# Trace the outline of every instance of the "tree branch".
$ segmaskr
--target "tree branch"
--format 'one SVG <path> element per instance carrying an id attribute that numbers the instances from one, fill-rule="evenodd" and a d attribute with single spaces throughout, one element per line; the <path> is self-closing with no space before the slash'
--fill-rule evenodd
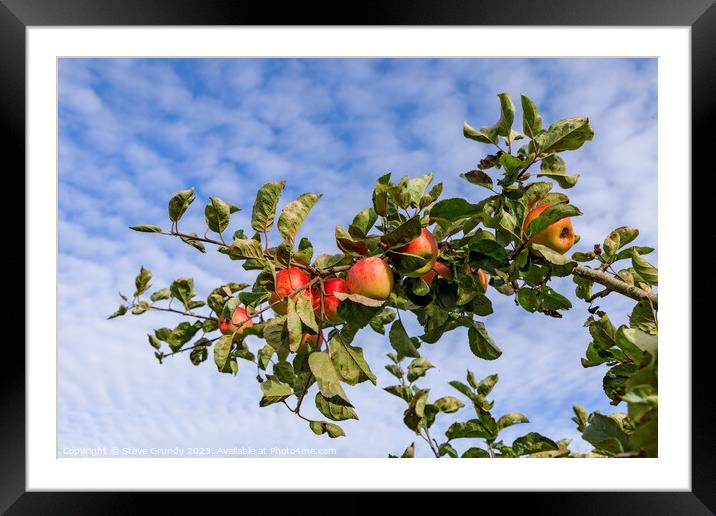
<path id="1" fill-rule="evenodd" d="M 572 272 L 575 276 L 583 277 L 600 284 L 606 287 L 610 290 L 621 294 L 637 301 L 649 301 L 656 311 L 658 308 L 658 295 L 652 292 L 648 292 L 638 287 L 631 285 L 612 276 L 602 271 L 583 266 L 576 266 Z"/>

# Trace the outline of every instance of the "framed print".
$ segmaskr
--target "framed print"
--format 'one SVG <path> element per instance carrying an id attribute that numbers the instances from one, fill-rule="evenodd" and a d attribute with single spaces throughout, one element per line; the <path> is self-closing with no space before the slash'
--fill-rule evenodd
<path id="1" fill-rule="evenodd" d="M 118 491 L 354 491 L 401 491 L 526 492 L 509 500 L 525 509 L 573 513 L 590 509 L 641 514 L 710 514 L 715 506 L 708 375 L 713 352 L 692 335 L 692 169 L 703 156 L 713 105 L 715 9 L 711 2 L 635 5 L 547 2 L 486 9 L 475 3 L 391 3 L 364 8 L 350 20 L 305 6 L 272 12 L 244 4 L 76 2 L 2 2 L 3 111 L 8 152 L 25 172 L 25 354 L 13 353 L 4 397 L 2 506 L 9 514 L 130 512 L 133 501 Z"/>

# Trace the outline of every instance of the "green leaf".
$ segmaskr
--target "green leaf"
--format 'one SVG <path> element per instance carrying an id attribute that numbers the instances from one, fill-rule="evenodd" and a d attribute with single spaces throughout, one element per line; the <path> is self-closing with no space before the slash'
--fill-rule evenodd
<path id="1" fill-rule="evenodd" d="M 373 299 L 359 294 L 350 294 L 342 292 L 335 292 L 331 295 L 342 301 L 349 300 L 355 303 L 368 307 L 382 307 L 385 301 Z"/>
<path id="2" fill-rule="evenodd" d="M 475 377 L 473 372 L 469 370 L 467 370 L 466 378 L 468 382 L 472 387 L 476 389 L 478 386 L 478 384 Z"/>
<path id="3" fill-rule="evenodd" d="M 473 419 L 465 422 L 457 422 L 450 425 L 445 435 L 450 440 L 461 438 L 479 438 L 488 439 L 492 437 L 492 435 L 479 419 Z"/>
<path id="4" fill-rule="evenodd" d="M 390 256 L 397 271 L 403 274 L 408 274 L 424 267 L 428 263 L 428 259 L 416 255 L 410 254 L 400 253 L 393 251 L 391 251 Z"/>
<path id="5" fill-rule="evenodd" d="M 517 412 L 513 412 L 504 415 L 499 418 L 497 422 L 497 427 L 499 431 L 516 424 L 525 423 L 529 423 L 528 418 L 522 414 Z"/>
<path id="6" fill-rule="evenodd" d="M 170 288 L 163 288 L 151 294 L 150 298 L 152 302 L 155 302 L 161 300 L 169 299 L 171 296 Z"/>
<path id="7" fill-rule="evenodd" d="M 261 383 L 260 386 L 262 393 L 262 397 L 259 403 L 259 407 L 264 407 L 272 404 L 281 402 L 289 397 L 293 394 L 291 387 L 287 384 L 272 380 L 269 379 Z"/>
<path id="8" fill-rule="evenodd" d="M 583 433 L 582 438 L 593 445 L 596 449 L 601 449 L 614 454 L 631 450 L 629 439 L 623 428 L 623 415 L 614 414 L 610 416 L 605 416 L 597 412 L 593 412 L 589 417 L 588 424 Z"/>
<path id="9" fill-rule="evenodd" d="M 189 309 L 188 305 L 190 301 L 196 294 L 194 290 L 193 278 L 180 278 L 171 283 L 170 290 L 171 296 L 181 302 L 188 311 Z"/>
<path id="10" fill-rule="evenodd" d="M 542 131 L 542 119 L 536 105 L 531 99 L 524 95 L 521 95 L 521 102 L 523 113 L 523 132 L 530 138 L 534 138 Z"/>
<path id="11" fill-rule="evenodd" d="M 489 188 L 493 185 L 493 180 L 488 174 L 481 170 L 472 170 L 459 175 L 472 184 Z"/>
<path id="12" fill-rule="evenodd" d="M 259 241 L 252 239 L 235 239 L 228 248 L 220 248 L 219 251 L 227 255 L 234 260 L 242 260 L 249 259 L 264 260 L 264 254 Z"/>
<path id="13" fill-rule="evenodd" d="M 129 229 L 140 232 L 158 233 L 162 232 L 162 230 L 159 226 L 153 225 L 136 225 L 134 226 L 130 226 Z"/>
<path id="14" fill-rule="evenodd" d="M 548 177 L 555 180 L 561 187 L 567 189 L 575 186 L 579 178 L 579 174 L 569 175 L 567 174 L 565 161 L 558 155 L 551 155 L 542 159 L 540 165 L 540 173 L 537 174 L 537 177 Z"/>
<path id="15" fill-rule="evenodd" d="M 638 246 L 634 246 L 623 249 L 617 253 L 613 260 L 614 262 L 625 259 L 631 259 L 633 251 L 635 251 L 641 256 L 649 254 L 653 252 L 654 248 L 650 247 Z"/>
<path id="16" fill-rule="evenodd" d="M 500 357 L 502 353 L 489 335 L 483 323 L 478 321 L 472 321 L 468 331 L 468 335 L 470 350 L 478 357 L 487 360 L 494 360 Z"/>
<path id="17" fill-rule="evenodd" d="M 382 312 L 379 313 L 374 317 L 370 320 L 370 326 L 376 333 L 380 333 L 381 335 L 385 335 L 385 330 L 384 326 L 390 324 L 395 318 L 395 310 L 391 310 L 390 308 L 384 308 Z"/>
<path id="18" fill-rule="evenodd" d="M 172 222 L 177 222 L 182 216 L 191 203 L 195 200 L 194 187 L 177 192 L 169 201 L 168 206 L 169 217 Z"/>
<path id="19" fill-rule="evenodd" d="M 629 317 L 629 321 L 630 326 L 649 334 L 654 335 L 658 334 L 658 323 L 655 317 L 653 309 L 648 301 L 640 301 L 634 308 Z"/>
<path id="20" fill-rule="evenodd" d="M 446 442 L 439 445 L 438 449 L 438 453 L 440 457 L 447 455 L 452 458 L 457 458 L 458 454 L 456 450 L 447 442 Z"/>
<path id="21" fill-rule="evenodd" d="M 373 208 L 366 208 L 358 213 L 354 218 L 348 229 L 349 234 L 356 239 L 364 239 L 376 223 L 378 215 Z"/>
<path id="22" fill-rule="evenodd" d="M 415 216 L 407 220 L 391 231 L 385 234 L 381 237 L 381 241 L 386 247 L 386 249 L 390 249 L 402 246 L 421 236 L 422 226 L 419 217 Z"/>
<path id="23" fill-rule="evenodd" d="M 221 234 L 228 226 L 230 221 L 230 215 L 240 210 L 238 207 L 217 197 L 210 197 L 210 201 L 205 208 L 205 220 L 210 230 Z"/>
<path id="24" fill-rule="evenodd" d="M 321 435 L 327 433 L 330 438 L 336 438 L 341 436 L 345 436 L 345 434 L 341 427 L 335 424 L 322 421 L 310 421 L 309 426 L 313 432 L 317 435 Z"/>
<path id="25" fill-rule="evenodd" d="M 532 313 L 536 312 L 539 306 L 539 301 L 537 293 L 534 289 L 527 287 L 521 287 L 518 292 L 518 301 L 520 305 L 527 311 Z"/>
<path id="26" fill-rule="evenodd" d="M 423 377 L 429 369 L 434 368 L 434 367 L 429 361 L 429 360 L 423 357 L 413 359 L 408 367 L 408 373 L 407 377 L 409 382 L 413 382 L 419 378 Z"/>
<path id="27" fill-rule="evenodd" d="M 409 357 L 418 358 L 420 355 L 415 344 L 414 340 L 410 338 L 400 320 L 396 320 L 391 327 L 389 334 L 389 338 L 391 345 L 396 351 L 399 360 L 405 357 Z"/>
<path id="28" fill-rule="evenodd" d="M 561 204 L 555 204 L 545 209 L 534 219 L 530 223 L 526 230 L 526 236 L 530 237 L 540 232 L 552 224 L 564 218 L 581 215 L 582 213 L 579 209 L 572 205 L 560 203 Z"/>
<path id="29" fill-rule="evenodd" d="M 339 334 L 335 334 L 329 341 L 329 348 L 331 352 L 331 358 L 338 373 L 345 382 L 352 385 L 368 380 L 376 386 L 378 380 L 371 370 L 363 355 L 363 349 L 359 347 L 354 347 L 343 341 Z"/>
<path id="30" fill-rule="evenodd" d="M 135 278 L 135 288 L 134 297 L 138 296 L 145 292 L 151 285 L 152 275 L 150 271 L 141 266 L 139 274 Z"/>
<path id="31" fill-rule="evenodd" d="M 433 186 L 429 192 L 422 197 L 419 204 L 419 208 L 424 208 L 435 202 L 442 192 L 443 188 L 443 183 L 438 183 Z"/>
<path id="32" fill-rule="evenodd" d="M 406 426 L 417 433 L 418 433 L 421 428 L 425 428 L 427 424 L 425 417 L 425 408 L 429 391 L 426 389 L 415 391 L 414 395 L 409 403 L 408 407 L 405 411 L 403 420 Z"/>
<path id="33" fill-rule="evenodd" d="M 314 205 L 321 197 L 321 195 L 312 193 L 304 193 L 295 200 L 291 202 L 283 208 L 278 220 L 278 228 L 280 233 L 286 241 L 292 244 L 300 228 Z"/>
<path id="34" fill-rule="evenodd" d="M 207 360 L 208 356 L 208 351 L 206 346 L 195 346 L 193 350 L 190 353 L 190 360 L 193 365 L 198 365 Z"/>
<path id="35" fill-rule="evenodd" d="M 515 111 L 515 107 L 509 94 L 505 93 L 498 94 L 501 107 L 501 115 L 499 121 L 496 123 L 498 134 L 504 137 L 509 137 L 514 119 Z"/>
<path id="36" fill-rule="evenodd" d="M 258 364 L 261 369 L 266 370 L 267 367 L 272 357 L 276 350 L 269 344 L 264 345 L 258 352 Z"/>
<path id="37" fill-rule="evenodd" d="M 540 293 L 539 294 L 542 308 L 546 310 L 550 310 L 554 311 L 559 310 L 566 310 L 571 309 L 572 305 L 568 298 L 560 294 L 547 285 L 543 285 L 540 289 Z"/>
<path id="38" fill-rule="evenodd" d="M 655 358 L 658 352 L 658 336 L 646 333 L 636 328 L 629 328 L 622 326 L 616 331 L 616 343 L 623 352 L 637 364 L 641 363 L 644 357 L 643 354 L 648 353 Z"/>
<path id="39" fill-rule="evenodd" d="M 108 315 L 107 319 L 112 319 L 126 314 L 126 313 L 128 309 L 127 305 L 121 304 L 118 309 L 109 316 Z"/>
<path id="40" fill-rule="evenodd" d="M 471 447 L 462 454 L 460 458 L 489 458 L 490 456 L 489 452 L 479 447 Z"/>
<path id="41" fill-rule="evenodd" d="M 441 223 L 455 221 L 476 215 L 480 213 L 480 208 L 476 205 L 471 204 L 464 199 L 460 198 L 450 198 L 439 201 L 432 206 L 430 210 L 430 223 L 436 222 Z"/>
<path id="42" fill-rule="evenodd" d="M 303 335 L 301 318 L 296 310 L 296 305 L 294 300 L 288 297 L 287 302 L 286 327 L 287 326 L 289 347 L 290 351 L 297 352 Z"/>
<path id="43" fill-rule="evenodd" d="M 214 354 L 214 360 L 219 372 L 232 372 L 230 364 L 232 343 L 233 337 L 230 335 L 224 335 L 215 342 L 213 350 Z"/>
<path id="44" fill-rule="evenodd" d="M 408 180 L 405 188 L 407 190 L 410 200 L 410 206 L 418 207 L 421 201 L 424 192 L 427 187 L 433 180 L 433 174 L 429 173 L 422 176 Z"/>
<path id="45" fill-rule="evenodd" d="M 477 397 L 475 393 L 466 385 L 459 381 L 456 380 L 448 382 L 451 386 L 470 399 L 474 401 Z"/>
<path id="46" fill-rule="evenodd" d="M 453 413 L 460 409 L 464 407 L 464 404 L 458 399 L 452 396 L 445 396 L 438 399 L 433 403 L 441 412 L 446 413 Z"/>
<path id="47" fill-rule="evenodd" d="M 496 384 L 499 380 L 499 376 L 497 374 L 493 374 L 486 377 L 481 380 L 478 385 L 477 389 L 479 394 L 483 396 L 488 396 L 491 392 Z"/>
<path id="48" fill-rule="evenodd" d="M 637 237 L 639 233 L 638 229 L 631 227 L 624 227 L 615 228 L 604 240 L 602 248 L 604 254 L 607 259 L 611 258 L 617 251 Z"/>
<path id="49" fill-rule="evenodd" d="M 196 232 L 189 232 L 186 237 L 183 235 L 179 237 L 181 241 L 193 247 L 203 253 L 206 252 L 204 244 L 192 237 L 197 237 Z"/>
<path id="50" fill-rule="evenodd" d="M 467 138 L 472 139 L 481 143 L 490 144 L 498 144 L 498 132 L 496 126 L 491 127 L 487 126 L 482 127 L 478 130 L 471 126 L 466 122 L 464 122 L 463 131 L 463 135 Z"/>
<path id="51" fill-rule="evenodd" d="M 320 254 L 316 259 L 313 265 L 314 268 L 319 269 L 324 269 L 335 266 L 342 265 L 346 265 L 351 263 L 351 259 L 343 254 L 335 254 L 331 255 L 327 254 Z"/>
<path id="52" fill-rule="evenodd" d="M 326 417 L 334 421 L 340 421 L 350 419 L 359 419 L 356 413 L 352 407 L 339 397 L 327 398 L 317 391 L 315 399 L 315 404 L 318 410 Z"/>
<path id="53" fill-rule="evenodd" d="M 635 248 L 632 252 L 632 265 L 634 269 L 643 280 L 650 285 L 658 285 L 658 269 L 648 262 L 648 261 L 641 257 L 638 251 Z"/>
<path id="54" fill-rule="evenodd" d="M 514 440 L 512 446 L 513 453 L 518 457 L 524 455 L 549 451 L 559 450 L 559 446 L 552 440 L 536 432 L 531 432 Z"/>
<path id="55" fill-rule="evenodd" d="M 251 225 L 254 230 L 260 232 L 268 232 L 273 224 L 276 210 L 280 195 L 285 185 L 285 181 L 267 183 L 258 190 L 252 211 L 252 216 Z"/>
<path id="56" fill-rule="evenodd" d="M 575 150 L 581 147 L 585 142 L 593 139 L 594 133 L 587 117 L 574 117 L 560 120 L 552 124 L 542 133 L 537 136 L 534 140 L 542 154 L 559 152 L 569 150 Z"/>
<path id="57" fill-rule="evenodd" d="M 319 329 L 316 320 L 310 297 L 299 296 L 295 304 L 296 311 L 301 321 L 309 328 L 318 333 Z"/>
<path id="58" fill-rule="evenodd" d="M 361 328 L 367 325 L 374 316 L 381 311 L 381 307 L 374 307 L 352 301 L 350 299 L 346 299 L 339 304 L 338 311 L 339 316 L 353 327 L 357 329 Z M 332 295 L 340 294 L 336 292 Z"/>
<path id="59" fill-rule="evenodd" d="M 387 173 L 379 178 L 376 182 L 373 194 L 373 201 L 374 209 L 379 216 L 387 216 L 389 206 L 388 197 L 391 173 Z"/>
<path id="60" fill-rule="evenodd" d="M 327 352 L 311 352 L 308 358 L 308 363 L 311 371 L 316 378 L 321 394 L 330 399 L 337 396 L 350 403 L 340 383 L 341 379 Z"/>
<path id="61" fill-rule="evenodd" d="M 409 403 L 413 396 L 413 391 L 406 385 L 395 385 L 384 388 L 384 390 L 396 396 L 401 398 Z"/>

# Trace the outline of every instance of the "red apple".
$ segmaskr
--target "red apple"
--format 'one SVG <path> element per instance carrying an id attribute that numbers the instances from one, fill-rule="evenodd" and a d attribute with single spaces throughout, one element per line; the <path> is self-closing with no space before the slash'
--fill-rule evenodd
<path id="1" fill-rule="evenodd" d="M 431 271 L 436 262 L 438 254 L 437 242 L 434 236 L 426 229 L 422 227 L 421 235 L 404 246 L 394 250 L 400 253 L 414 255 L 428 260 L 426 264 L 422 267 L 405 275 L 411 277 L 418 277 Z M 399 264 L 400 258 L 398 255 L 395 261 Z"/>
<path id="2" fill-rule="evenodd" d="M 234 334 L 235 332 L 242 333 L 243 329 L 254 325 L 253 321 L 250 318 L 247 310 L 241 307 L 237 307 L 232 316 L 231 321 L 227 321 L 223 314 L 220 314 L 218 318 L 218 325 L 220 332 L 226 335 Z M 240 326 L 236 326 L 243 321 L 246 321 Z"/>
<path id="3" fill-rule="evenodd" d="M 346 281 L 341 278 L 332 278 L 323 283 L 324 294 L 323 301 L 324 318 L 328 321 L 335 324 L 342 322 L 343 320 L 338 313 L 338 307 L 341 301 L 333 293 L 337 292 L 348 293 L 348 287 Z M 319 317 L 321 308 L 320 303 L 321 292 L 320 287 L 314 291 L 314 309 Z"/>
<path id="4" fill-rule="evenodd" d="M 430 285 L 436 276 L 439 276 L 443 278 L 448 278 L 448 279 L 452 277 L 452 271 L 450 267 L 441 262 L 436 261 L 432 269 L 427 273 L 420 277 Z"/>
<path id="5" fill-rule="evenodd" d="M 379 300 L 384 300 L 388 298 L 393 287 L 393 275 L 389 266 L 379 257 L 369 257 L 360 260 L 353 265 L 348 271 L 346 277 L 346 282 L 349 293 L 362 295 L 369 298 Z"/>
<path id="6" fill-rule="evenodd" d="M 287 268 L 276 273 L 275 286 L 274 292 L 269 297 L 269 304 L 272 304 L 287 296 L 292 292 L 308 284 L 310 279 L 307 274 L 300 268 Z M 287 302 L 285 300 L 273 306 L 273 310 L 278 314 L 283 315 L 287 314 Z M 295 301 L 299 296 L 312 297 L 312 295 L 308 288 L 290 297 Z"/>
<path id="7" fill-rule="evenodd" d="M 531 237 L 528 242 L 544 245 L 557 252 L 563 254 L 573 246 L 574 242 L 574 234 L 571 221 L 571 218 L 567 217 L 557 221 Z M 553 203 L 546 203 L 535 208 L 529 212 L 525 219 L 522 231 L 526 231 L 531 221 L 538 217 L 544 210 L 553 205 Z"/>

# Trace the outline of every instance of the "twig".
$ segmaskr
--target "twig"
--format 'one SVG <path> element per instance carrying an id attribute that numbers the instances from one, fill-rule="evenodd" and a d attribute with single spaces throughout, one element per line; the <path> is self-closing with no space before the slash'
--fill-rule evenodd
<path id="1" fill-rule="evenodd" d="M 612 276 L 602 271 L 583 266 L 576 266 L 571 273 L 577 276 L 587 278 L 606 287 L 611 290 L 637 301 L 649 301 L 656 311 L 658 309 L 658 295 L 652 292 L 648 292 L 638 287 L 631 285 Z"/>

